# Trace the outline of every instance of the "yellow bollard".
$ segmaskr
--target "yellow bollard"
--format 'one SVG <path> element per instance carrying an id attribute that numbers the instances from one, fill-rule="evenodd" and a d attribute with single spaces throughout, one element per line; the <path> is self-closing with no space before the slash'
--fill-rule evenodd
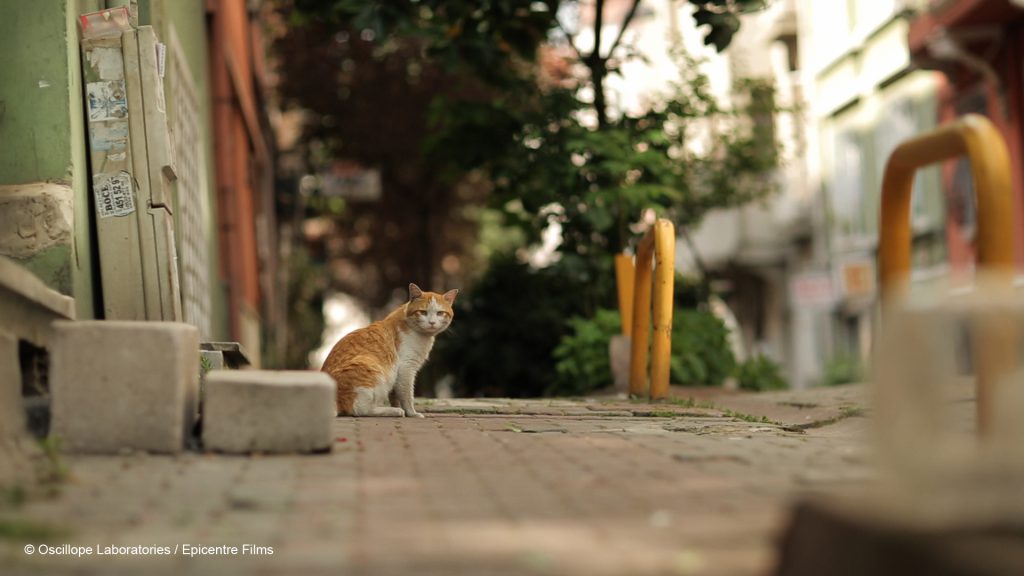
<path id="1" fill-rule="evenodd" d="M 658 219 L 637 247 L 633 293 L 632 333 L 629 390 L 631 396 L 641 396 L 647 387 L 648 332 L 651 319 L 652 265 L 656 267 L 656 278 L 654 284 L 654 318 L 652 355 L 650 378 L 650 399 L 667 398 L 669 389 L 669 369 L 673 304 L 675 235 L 673 225 L 667 219 Z"/>
<path id="2" fill-rule="evenodd" d="M 652 255 L 654 244 L 654 228 L 646 234 L 637 247 L 634 277 L 630 364 L 629 393 L 630 397 L 643 395 L 647 387 L 648 347 L 648 330 L 651 309 Z"/>
<path id="3" fill-rule="evenodd" d="M 1011 192 L 1011 177 L 1008 152 L 1002 136 L 993 124 L 982 116 L 970 114 L 957 121 L 903 143 L 894 150 L 887 163 L 882 183 L 881 224 L 879 243 L 879 284 L 883 305 L 906 292 L 911 270 L 912 235 L 910 217 L 914 175 L 919 168 L 944 160 L 966 155 L 970 161 L 974 179 L 977 210 L 977 248 L 978 268 L 997 275 L 1005 275 L 1005 285 L 1010 285 L 1015 264 L 1013 236 L 1015 223 Z M 987 431 L 991 410 L 991 386 L 1011 368 L 1016 335 L 998 322 L 975 327 L 974 348 L 975 353 L 977 402 L 979 430 L 983 435 Z"/>
<path id="4" fill-rule="evenodd" d="M 890 293 L 899 294 L 905 290 L 911 270 L 912 233 L 910 224 L 913 177 L 919 168 L 944 160 L 964 155 L 968 155 L 974 177 L 977 208 L 977 244 L 979 265 L 987 268 L 1012 272 L 1014 261 L 1013 233 L 1014 225 L 1009 158 L 1004 140 L 991 122 L 982 116 L 969 114 L 958 121 L 904 142 L 893 151 L 886 166 L 882 186 L 881 221 L 879 244 L 879 275 L 880 291 L 884 302 Z"/>
<path id="5" fill-rule="evenodd" d="M 669 375 L 671 347 L 672 319 L 673 314 L 675 239 L 673 226 L 670 221 L 662 219 L 655 223 L 655 274 L 653 312 L 653 332 L 650 395 L 651 399 L 659 399 L 669 397 Z"/>
<path id="6" fill-rule="evenodd" d="M 615 266 L 616 282 L 621 323 L 621 331 L 624 336 L 632 336 L 632 312 L 635 278 L 635 269 L 632 257 L 625 254 L 615 255 Z"/>

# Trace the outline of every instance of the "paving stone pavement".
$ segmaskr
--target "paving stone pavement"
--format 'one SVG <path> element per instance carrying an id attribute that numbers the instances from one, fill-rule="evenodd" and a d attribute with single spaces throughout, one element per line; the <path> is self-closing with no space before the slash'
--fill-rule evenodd
<path id="1" fill-rule="evenodd" d="M 871 480 L 872 470 L 864 436 L 866 417 L 858 408 L 864 393 L 852 388 L 843 394 L 846 408 L 830 411 L 821 426 L 795 426 L 784 418 L 759 418 L 756 410 L 744 413 L 688 403 L 650 405 L 612 399 L 540 401 L 478 400 L 421 402 L 427 418 L 338 418 L 333 425 L 335 443 L 331 453 L 301 456 L 232 456 L 202 453 L 160 456 L 139 453 L 110 456 L 64 456 L 72 474 L 54 498 L 35 497 L 19 507 L 0 507 L 0 520 L 10 526 L 33 522 L 50 528 L 49 545 L 93 546 L 92 556 L 41 555 L 39 537 L 0 537 L 0 574 L 183 574 L 526 575 L 767 574 L 775 564 L 774 545 L 793 499 L 809 493 L 860 485 Z M 167 555 L 96 555 L 98 548 L 130 546 L 168 546 Z M 185 546 L 238 546 L 237 554 L 186 557 Z M 272 548 L 273 555 L 242 554 L 243 544 Z M 766 395 L 761 407 L 764 412 L 778 400 Z M 24 553 L 26 543 L 38 547 L 35 554 Z"/>

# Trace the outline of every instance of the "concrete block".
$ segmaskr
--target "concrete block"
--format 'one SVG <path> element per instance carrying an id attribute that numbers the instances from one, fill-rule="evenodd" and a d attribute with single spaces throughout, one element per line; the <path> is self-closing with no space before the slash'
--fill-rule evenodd
<path id="1" fill-rule="evenodd" d="M 216 370 L 221 370 L 225 368 L 225 362 L 224 353 L 220 351 L 201 350 L 201 365 L 204 373 Z"/>
<path id="2" fill-rule="evenodd" d="M 612 372 L 615 392 L 627 393 L 629 386 L 629 374 L 631 358 L 631 337 L 623 335 L 613 335 L 609 342 L 609 350 L 610 364 Z"/>
<path id="3" fill-rule="evenodd" d="M 34 480 L 37 468 L 33 460 L 40 451 L 30 439 L 26 431 L 21 396 L 22 381 L 19 364 L 18 341 L 11 335 L 0 329 L 0 489 L 18 485 L 31 484 Z"/>
<path id="4" fill-rule="evenodd" d="M 69 451 L 108 453 L 126 449 L 174 453 L 182 450 L 193 427 L 198 409 L 199 337 L 197 328 L 181 323 L 111 321 L 55 322 L 51 355 L 50 380 L 53 402 L 51 434 L 60 438 L 62 446 Z"/>
<path id="5" fill-rule="evenodd" d="M 7 437 L 25 433 L 25 421 L 22 406 L 22 378 L 20 368 L 17 338 L 0 329 L 0 437 Z"/>
<path id="6" fill-rule="evenodd" d="M 330 449 L 333 440 L 331 426 L 335 416 L 335 382 L 326 373 L 309 371 L 224 370 L 207 374 L 203 412 L 203 444 L 207 450 L 236 453 L 259 452 L 304 452 Z"/>

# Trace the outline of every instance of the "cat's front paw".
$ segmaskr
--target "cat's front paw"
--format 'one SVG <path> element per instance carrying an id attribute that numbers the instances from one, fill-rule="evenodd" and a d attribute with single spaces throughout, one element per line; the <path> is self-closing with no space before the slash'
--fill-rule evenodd
<path id="1" fill-rule="evenodd" d="M 422 418 L 426 417 L 421 413 L 417 412 L 415 410 L 411 411 L 406 411 L 405 413 L 406 417 Z"/>

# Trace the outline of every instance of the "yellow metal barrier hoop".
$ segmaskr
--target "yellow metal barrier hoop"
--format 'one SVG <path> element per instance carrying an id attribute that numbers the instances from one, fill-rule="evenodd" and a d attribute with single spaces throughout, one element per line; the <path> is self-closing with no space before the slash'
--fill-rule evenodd
<path id="1" fill-rule="evenodd" d="M 882 183 L 881 224 L 879 243 L 879 280 L 881 295 L 886 300 L 890 292 L 899 293 L 905 290 L 911 271 L 912 232 L 910 224 L 913 181 L 917 169 L 944 160 L 966 155 L 970 161 L 974 177 L 977 211 L 977 256 L 979 265 L 991 269 L 1010 271 L 1014 265 L 1013 231 L 1014 227 L 1009 157 L 1004 140 L 993 124 L 982 116 L 970 114 L 955 122 L 904 142 L 893 151 L 887 163 Z"/>
<path id="2" fill-rule="evenodd" d="M 978 268 L 1005 278 L 1009 287 L 1015 263 L 1014 242 L 1015 219 L 1011 193 L 1011 177 L 1008 153 L 1004 139 L 994 125 L 982 116 L 970 114 L 955 122 L 928 133 L 904 142 L 893 151 L 886 166 L 882 184 L 881 225 L 879 244 L 879 283 L 883 304 L 905 293 L 911 270 L 912 233 L 910 223 L 911 200 L 914 175 L 918 168 L 944 160 L 966 155 L 972 166 L 977 208 L 977 252 Z M 993 399 L 991 388 L 1001 376 L 1012 368 L 1017 336 L 1012 328 L 996 324 L 983 327 L 976 338 L 975 349 L 976 392 L 979 432 L 984 434 L 988 432 Z"/>
<path id="3" fill-rule="evenodd" d="M 652 253 L 655 276 L 653 285 L 654 311 L 653 340 L 651 354 L 650 387 L 650 399 L 667 398 L 669 391 L 669 363 L 671 344 L 674 280 L 675 240 L 674 228 L 671 222 L 665 219 L 658 219 L 641 241 L 637 249 L 634 282 L 629 390 L 630 396 L 640 396 L 645 392 L 648 360 L 648 325 L 651 319 Z"/>

